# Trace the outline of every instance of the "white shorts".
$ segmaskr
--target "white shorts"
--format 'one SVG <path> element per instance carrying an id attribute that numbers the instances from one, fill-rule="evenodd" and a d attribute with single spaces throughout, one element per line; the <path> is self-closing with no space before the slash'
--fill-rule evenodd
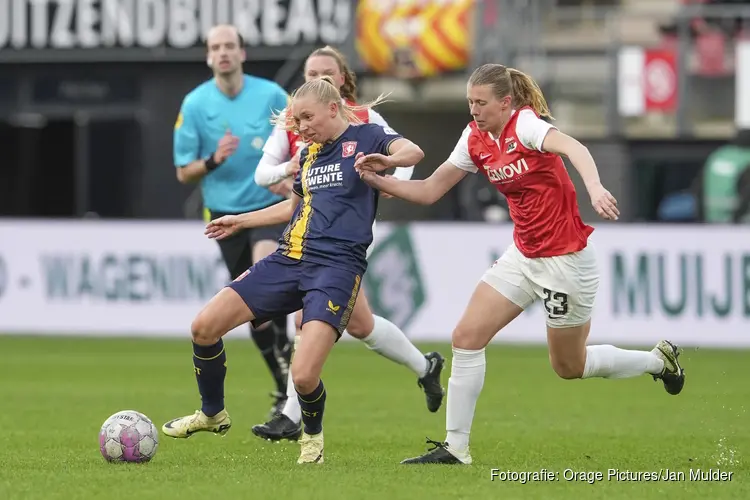
<path id="1" fill-rule="evenodd" d="M 499 260 L 485 272 L 482 280 L 524 310 L 538 299 L 542 299 L 547 319 L 547 326 L 554 328 L 561 328 L 578 326 L 586 323 L 591 316 L 599 283 L 599 274 L 595 252 L 590 242 L 586 248 L 578 252 L 560 256 L 541 258 L 528 258 L 522 255 L 515 245 L 511 244 Z"/>
<path id="2" fill-rule="evenodd" d="M 366 257 L 368 260 L 372 252 L 374 244 L 374 238 L 373 239 L 373 243 L 370 244 L 367 249 L 366 253 Z M 373 224 L 372 228 L 373 236 L 373 238 L 375 234 L 376 228 L 376 221 L 374 221 Z"/>

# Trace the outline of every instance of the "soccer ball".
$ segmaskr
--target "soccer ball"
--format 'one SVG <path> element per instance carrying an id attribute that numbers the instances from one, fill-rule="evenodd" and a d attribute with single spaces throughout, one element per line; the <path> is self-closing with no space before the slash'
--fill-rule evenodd
<path id="1" fill-rule="evenodd" d="M 158 434 L 156 428 L 150 419 L 141 413 L 131 410 L 125 410 L 116 413 L 109 417 L 103 424 L 99 433 L 100 452 L 105 459 L 110 462 L 129 462 L 138 463 L 147 462 L 153 458 L 158 448 Z"/>

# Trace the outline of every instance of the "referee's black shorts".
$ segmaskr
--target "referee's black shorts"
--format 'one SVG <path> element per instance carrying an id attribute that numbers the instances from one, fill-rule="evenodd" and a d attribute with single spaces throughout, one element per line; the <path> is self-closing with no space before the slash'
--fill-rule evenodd
<path id="1" fill-rule="evenodd" d="M 232 280 L 238 277 L 253 265 L 252 256 L 252 250 L 255 244 L 261 241 L 267 240 L 278 242 L 287 226 L 287 224 L 281 224 L 282 225 L 269 226 L 240 231 L 228 238 L 222 240 L 218 240 L 223 259 L 228 270 Z M 230 214 L 210 211 L 211 220 Z"/>

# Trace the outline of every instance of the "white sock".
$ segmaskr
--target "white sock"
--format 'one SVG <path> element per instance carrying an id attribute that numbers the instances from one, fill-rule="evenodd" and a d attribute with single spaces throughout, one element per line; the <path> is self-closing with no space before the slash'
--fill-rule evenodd
<path id="1" fill-rule="evenodd" d="M 460 349 L 453 347 L 453 353 L 451 375 L 448 386 L 447 399 L 446 425 L 447 433 L 446 440 L 449 444 L 451 449 L 460 453 L 466 452 L 469 444 L 469 438 L 477 400 L 483 387 L 486 368 L 485 350 L 468 350 Z"/>
<path id="2" fill-rule="evenodd" d="M 299 423 L 301 419 L 301 408 L 297 396 L 297 394 L 292 377 L 292 372 L 290 367 L 288 378 L 286 391 L 287 399 L 284 407 L 282 413 L 295 423 Z M 294 345 L 294 350 L 296 351 L 300 336 L 295 336 Z"/>
<path id="3" fill-rule="evenodd" d="M 646 373 L 659 374 L 663 370 L 664 364 L 663 360 L 649 351 L 624 350 L 611 345 L 596 345 L 587 347 L 586 361 L 582 378 L 598 377 L 616 379 L 636 377 Z"/>
<path id="4" fill-rule="evenodd" d="M 367 337 L 362 340 L 369 348 L 386 358 L 397 363 L 404 365 L 411 369 L 420 378 L 425 376 L 429 367 L 429 363 L 422 353 L 418 350 L 398 327 L 386 319 L 373 314 L 374 322 L 374 326 L 373 330 Z"/>

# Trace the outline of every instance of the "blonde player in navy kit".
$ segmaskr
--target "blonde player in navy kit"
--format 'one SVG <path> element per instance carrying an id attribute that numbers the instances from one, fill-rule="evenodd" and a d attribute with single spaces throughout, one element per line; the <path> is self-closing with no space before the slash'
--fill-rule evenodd
<path id="1" fill-rule="evenodd" d="M 232 424 L 225 407 L 223 387 L 226 370 L 226 358 L 222 337 L 231 330 L 247 322 L 260 324 L 274 317 L 303 309 L 302 332 L 292 365 L 292 375 L 302 411 L 304 431 L 300 440 L 301 452 L 298 463 L 323 463 L 323 433 L 322 423 L 326 394 L 320 375 L 329 352 L 347 326 L 367 265 L 366 252 L 373 239 L 372 226 L 376 215 L 379 192 L 362 181 L 354 168 L 355 160 L 364 155 L 382 154 L 392 167 L 408 167 L 420 162 L 424 155 L 419 147 L 390 130 L 374 124 L 360 124 L 355 113 L 380 101 L 357 107 L 343 103 L 338 90 L 329 77 L 306 82 L 294 94 L 291 105 L 293 121 L 287 125 L 296 129 L 310 144 L 301 152 L 301 168 L 294 183 L 292 198 L 269 208 L 246 214 L 221 217 L 208 224 L 206 234 L 211 238 L 222 239 L 240 230 L 290 221 L 275 253 L 257 263 L 244 274 L 216 295 L 198 315 L 192 325 L 195 369 L 203 408 L 190 415 L 164 423 L 163 432 L 172 437 L 185 438 L 199 431 L 225 433 Z"/>

